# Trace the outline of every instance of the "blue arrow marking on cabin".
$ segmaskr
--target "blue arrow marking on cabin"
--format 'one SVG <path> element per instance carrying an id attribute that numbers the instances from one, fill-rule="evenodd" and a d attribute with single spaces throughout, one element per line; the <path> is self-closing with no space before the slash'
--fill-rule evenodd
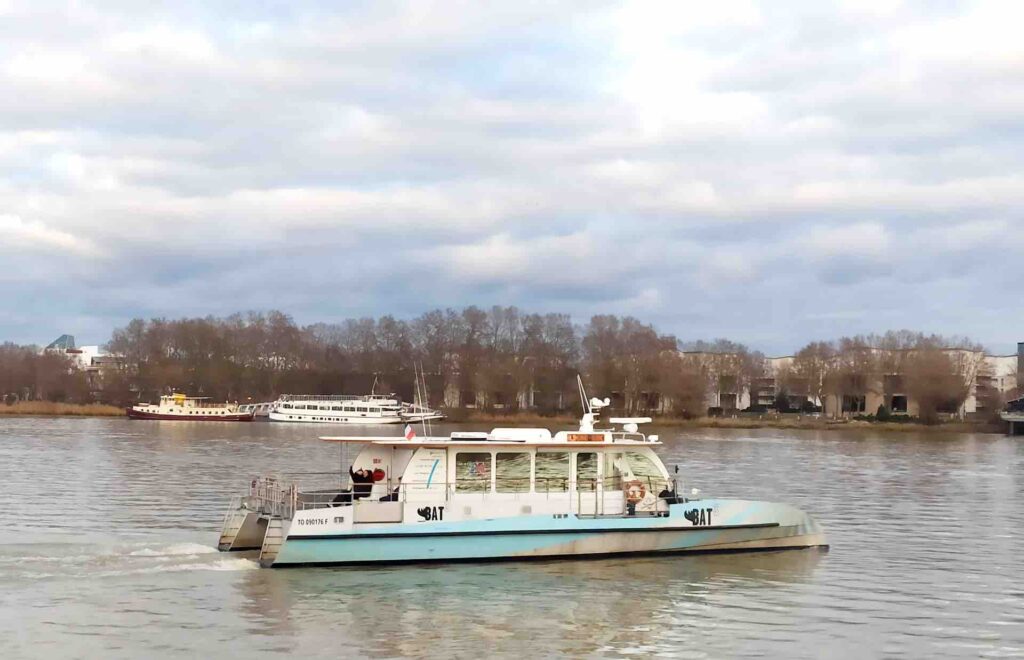
<path id="1" fill-rule="evenodd" d="M 431 484 L 433 474 L 439 462 L 439 459 L 435 459 L 427 479 L 426 487 L 429 488 Z"/>

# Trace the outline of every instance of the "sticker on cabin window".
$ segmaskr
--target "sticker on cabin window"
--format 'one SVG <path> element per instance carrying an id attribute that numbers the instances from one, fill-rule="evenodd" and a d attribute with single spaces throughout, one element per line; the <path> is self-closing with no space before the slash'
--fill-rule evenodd
<path id="1" fill-rule="evenodd" d="M 428 506 L 417 509 L 417 514 L 425 521 L 439 521 L 443 520 L 443 516 L 444 506 Z"/>
<path id="2" fill-rule="evenodd" d="M 712 525 L 712 514 L 713 508 L 702 508 L 698 509 L 692 509 L 684 512 L 684 518 L 690 521 L 692 525 L 699 526 Z"/>

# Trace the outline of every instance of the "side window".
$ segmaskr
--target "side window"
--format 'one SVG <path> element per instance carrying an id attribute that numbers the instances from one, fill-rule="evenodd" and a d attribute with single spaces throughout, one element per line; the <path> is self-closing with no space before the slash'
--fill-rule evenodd
<path id="1" fill-rule="evenodd" d="M 456 492 L 489 492 L 491 481 L 491 454 L 482 452 L 464 453 L 456 453 Z"/>
<path id="2" fill-rule="evenodd" d="M 576 454 L 576 487 L 578 491 L 591 492 L 595 491 L 597 476 L 598 458 L 596 453 L 585 453 L 581 452 Z"/>
<path id="3" fill-rule="evenodd" d="M 625 458 L 633 478 L 638 479 L 644 483 L 648 484 L 649 488 L 657 488 L 663 479 L 662 472 L 652 459 L 646 453 L 636 452 L 625 452 Z"/>
<path id="4" fill-rule="evenodd" d="M 536 492 L 567 492 L 569 483 L 570 465 L 568 452 L 538 452 L 536 456 Z"/>
<path id="5" fill-rule="evenodd" d="M 605 489 L 612 490 L 618 490 L 622 488 L 623 476 L 623 471 L 626 465 L 622 453 L 604 453 L 604 462 L 603 485 Z"/>
<path id="6" fill-rule="evenodd" d="M 530 492 L 530 475 L 531 469 L 530 454 L 526 452 L 498 452 L 495 457 L 495 481 L 496 491 L 500 493 L 509 493 Z"/>

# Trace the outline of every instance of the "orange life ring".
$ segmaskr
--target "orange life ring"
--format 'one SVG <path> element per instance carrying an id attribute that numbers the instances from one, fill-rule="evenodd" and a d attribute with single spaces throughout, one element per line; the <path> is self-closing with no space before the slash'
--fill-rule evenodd
<path id="1" fill-rule="evenodd" d="M 639 503 L 646 496 L 646 489 L 644 483 L 638 480 L 636 480 L 625 483 L 625 493 L 627 502 L 634 504 Z"/>

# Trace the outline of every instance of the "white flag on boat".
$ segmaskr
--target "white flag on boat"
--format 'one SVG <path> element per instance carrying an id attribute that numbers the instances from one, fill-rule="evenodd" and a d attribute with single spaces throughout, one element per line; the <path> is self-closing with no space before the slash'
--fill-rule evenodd
<path id="1" fill-rule="evenodd" d="M 416 435 L 414 430 L 411 425 L 407 424 L 404 431 L 404 435 L 406 439 L 410 441 L 414 439 Z"/>

